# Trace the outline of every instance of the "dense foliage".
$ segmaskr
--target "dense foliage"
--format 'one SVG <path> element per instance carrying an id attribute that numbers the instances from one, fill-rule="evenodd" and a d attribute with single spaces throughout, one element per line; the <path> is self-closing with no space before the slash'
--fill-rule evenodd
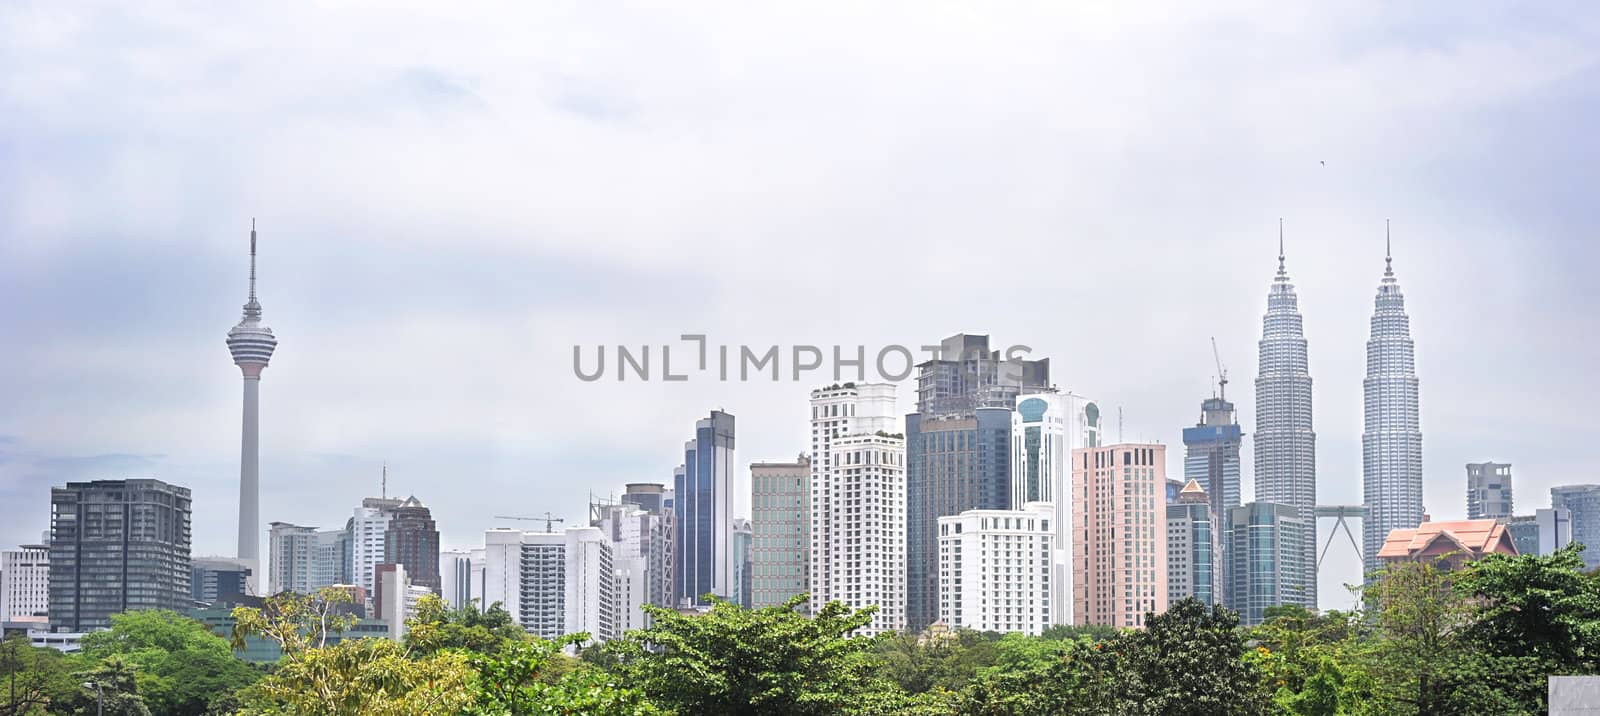
<path id="1" fill-rule="evenodd" d="M 814 618 L 803 615 L 804 598 L 753 611 L 720 601 L 702 615 L 649 607 L 653 625 L 601 646 L 581 634 L 550 641 L 528 637 L 500 607 L 449 609 L 435 598 L 424 599 L 403 643 L 380 639 L 329 640 L 348 625 L 338 592 L 270 600 L 265 610 L 238 609 L 236 640 L 254 634 L 280 643 L 284 657 L 263 671 L 234 660 L 227 643 L 198 623 L 167 611 L 120 614 L 110 630 L 86 637 L 82 653 L 65 656 L 14 637 L 0 644 L 0 715 L 94 713 L 99 699 L 107 714 L 467 714 L 493 716 L 516 714 L 797 714 L 976 714 L 1002 716 L 1033 714 L 1542 714 L 1549 674 L 1600 674 L 1600 577 L 1583 573 L 1576 546 L 1547 557 L 1493 555 L 1450 573 L 1430 564 L 1395 565 L 1365 590 L 1360 611 L 1316 614 L 1294 606 L 1274 607 L 1260 627 L 1241 627 L 1232 611 L 1186 600 L 1146 619 L 1147 628 L 1055 627 L 1039 636 L 934 630 L 922 635 L 852 636 L 875 612 L 825 604 Z"/>

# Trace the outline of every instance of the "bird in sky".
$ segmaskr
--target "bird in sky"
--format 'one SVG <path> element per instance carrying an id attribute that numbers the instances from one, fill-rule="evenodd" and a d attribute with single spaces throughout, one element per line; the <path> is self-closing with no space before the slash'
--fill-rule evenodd
<path id="1" fill-rule="evenodd" d="M 1325 160 L 1321 160 L 1320 163 L 1323 166 L 1327 165 L 1326 164 Z"/>

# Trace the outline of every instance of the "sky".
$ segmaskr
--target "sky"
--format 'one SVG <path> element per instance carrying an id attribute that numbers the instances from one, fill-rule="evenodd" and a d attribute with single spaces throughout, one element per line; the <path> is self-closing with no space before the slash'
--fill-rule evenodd
<path id="1" fill-rule="evenodd" d="M 261 385 L 262 520 L 337 527 L 381 484 L 432 506 L 446 547 L 472 548 L 501 515 L 555 514 L 580 524 L 590 495 L 615 495 L 625 482 L 669 481 L 696 420 L 718 407 L 738 416 L 738 461 L 791 457 L 808 447 L 808 394 L 831 374 L 776 381 L 580 381 L 572 369 L 573 347 L 662 345 L 694 332 L 716 345 L 918 346 L 966 331 L 1049 358 L 1055 383 L 1122 411 L 1124 438 L 1168 443 L 1168 474 L 1181 474 L 1181 435 L 1212 391 L 1214 336 L 1245 431 L 1252 431 L 1257 344 L 1282 221 L 1288 268 L 1301 296 L 1315 393 L 1319 503 L 1358 504 L 1364 343 L 1383 262 L 1385 219 L 1416 340 L 1428 512 L 1440 519 L 1465 516 L 1465 462 L 1512 462 L 1519 513 L 1549 505 L 1549 486 L 1600 481 L 1591 439 L 1600 292 L 1592 280 L 1600 222 L 1600 11 L 1584 3 L 1338 4 L 798 3 L 600 3 L 249 5 L 150 3 L 131 8 L 23 0 L 0 5 L 0 544 L 34 542 L 49 525 L 49 487 L 78 479 L 157 477 L 194 490 L 194 554 L 231 554 L 236 521 L 241 382 L 222 341 L 245 301 L 249 221 L 260 227 L 259 299 L 280 343 Z M 1347 607 L 1360 563 L 1336 544 L 1320 577 L 1323 607 Z M 1247 436 L 1244 495 L 1253 494 Z"/>

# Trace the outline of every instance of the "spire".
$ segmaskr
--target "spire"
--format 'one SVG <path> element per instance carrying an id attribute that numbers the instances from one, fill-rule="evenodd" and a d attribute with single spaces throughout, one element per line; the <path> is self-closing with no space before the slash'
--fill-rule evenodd
<path id="1" fill-rule="evenodd" d="M 247 322 L 259 322 L 262 316 L 262 311 L 256 295 L 256 249 L 257 237 L 254 217 L 252 219 L 252 226 L 250 234 L 250 262 L 249 285 L 247 302 L 243 308 L 243 320 Z"/>
<path id="2" fill-rule="evenodd" d="M 386 499 L 387 495 L 386 484 L 387 486 L 387 465 L 385 460 L 382 469 L 381 498 Z"/>
<path id="3" fill-rule="evenodd" d="M 1278 277 L 1286 277 L 1283 230 L 1283 220 L 1280 216 L 1279 223 L 1279 252 L 1278 259 L 1279 263 L 1278 272 Z"/>
<path id="4" fill-rule="evenodd" d="M 1392 247 L 1390 231 L 1390 221 L 1386 218 L 1386 262 L 1385 277 L 1393 277 L 1392 264 Z"/>

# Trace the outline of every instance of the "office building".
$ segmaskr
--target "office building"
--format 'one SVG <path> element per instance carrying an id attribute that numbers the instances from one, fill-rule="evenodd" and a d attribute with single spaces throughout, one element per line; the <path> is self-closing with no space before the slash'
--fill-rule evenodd
<path id="1" fill-rule="evenodd" d="M 191 598 L 195 603 L 211 604 L 230 597 L 236 598 L 249 593 L 250 572 L 251 568 L 242 560 L 235 558 L 209 557 L 207 558 L 194 558 L 191 562 Z"/>
<path id="2" fill-rule="evenodd" d="M 678 603 L 675 593 L 674 567 L 675 507 L 673 492 L 660 483 L 629 483 L 620 499 L 623 504 L 635 507 L 645 514 L 640 519 L 640 538 L 639 553 L 645 556 L 647 572 L 641 602 L 670 608 Z M 650 619 L 641 612 L 625 617 L 623 623 L 629 628 L 639 628 L 633 624 L 644 623 L 647 627 Z"/>
<path id="3" fill-rule="evenodd" d="M 473 600 L 479 596 L 474 588 L 472 555 L 470 551 L 462 550 L 441 550 L 439 559 L 441 580 L 440 597 L 446 606 L 453 609 L 465 607 L 471 604 Z"/>
<path id="4" fill-rule="evenodd" d="M 1316 435 L 1313 428 L 1312 380 L 1308 370 L 1308 350 L 1296 290 L 1286 271 L 1281 222 L 1278 270 L 1270 290 L 1259 347 L 1254 446 L 1255 500 L 1261 502 L 1292 506 L 1305 525 L 1315 526 L 1316 488 Z M 1299 580 L 1306 584 L 1308 603 L 1316 605 L 1315 536 L 1304 544 L 1304 553 L 1298 562 L 1308 572 Z M 1223 560 L 1231 562 L 1230 546 L 1224 548 Z M 1219 522 L 1233 513 L 1231 505 L 1228 512 L 1217 514 Z"/>
<path id="5" fill-rule="evenodd" d="M 521 611 L 522 601 L 522 571 L 524 530 L 493 527 L 485 532 L 485 546 L 483 550 L 481 599 L 479 608 L 486 612 L 496 604 L 507 612 L 513 622 L 523 624 Z M 545 591 L 553 594 L 552 588 Z"/>
<path id="6" fill-rule="evenodd" d="M 746 608 L 751 608 L 753 541 L 753 535 L 750 521 L 742 518 L 734 518 L 731 536 L 733 574 L 730 583 L 732 591 L 728 596 L 729 601 Z"/>
<path id="7" fill-rule="evenodd" d="M 1513 517 L 1514 507 L 1511 465 L 1493 462 L 1467 463 L 1467 513 L 1469 519 L 1499 519 Z"/>
<path id="8" fill-rule="evenodd" d="M 547 533 L 492 528 L 486 532 L 485 603 L 499 603 L 525 631 L 546 639 L 571 633 L 586 632 L 597 642 L 617 638 L 618 608 L 612 542 L 602 529 L 595 527 L 572 527 L 561 532 Z"/>
<path id="9" fill-rule="evenodd" d="M 1507 517 L 1500 520 L 1519 554 L 1540 554 L 1540 527 L 1536 515 Z"/>
<path id="10" fill-rule="evenodd" d="M 1168 607 L 1165 475 L 1165 445 L 1155 444 L 1119 444 L 1073 451 L 1073 534 L 1081 540 L 1074 548 L 1074 623 L 1142 628 L 1147 613 L 1161 613 Z"/>
<path id="11" fill-rule="evenodd" d="M 1600 569 L 1600 484 L 1559 486 L 1551 488 L 1552 508 L 1566 509 L 1570 517 L 1570 527 L 1571 541 L 1586 545 L 1582 555 L 1586 570 Z"/>
<path id="12" fill-rule="evenodd" d="M 1315 569 L 1307 569 L 1302 562 L 1306 554 L 1305 543 L 1314 540 L 1313 523 L 1301 518 L 1297 510 L 1287 505 L 1255 502 L 1232 509 L 1227 524 L 1230 560 L 1228 564 L 1228 606 L 1239 613 L 1241 623 L 1248 625 L 1261 624 L 1269 607 L 1287 604 L 1299 605 L 1312 610 L 1316 608 L 1308 581 L 1315 579 Z"/>
<path id="13" fill-rule="evenodd" d="M 347 552 L 350 546 L 349 533 L 345 530 L 326 530 L 284 522 L 272 522 L 269 527 L 269 572 L 267 582 L 267 596 L 286 592 L 313 594 L 323 587 L 350 583 Z"/>
<path id="14" fill-rule="evenodd" d="M 907 505 L 907 628 L 921 630 L 936 620 L 939 612 L 938 547 L 937 518 L 975 509 L 1011 509 L 1011 421 L 1018 395 L 1049 389 L 1049 359 L 1023 360 L 1015 350 L 990 350 L 988 336 L 957 334 L 940 342 L 937 357 L 917 365 L 917 410 L 905 417 Z"/>
<path id="15" fill-rule="evenodd" d="M 191 501 L 189 489 L 152 479 L 75 481 L 51 490 L 51 534 L 49 544 L 49 614 L 52 631 L 83 632 L 109 627 L 111 614 L 140 609 L 187 609 L 191 603 L 190 577 Z"/>
<path id="16" fill-rule="evenodd" d="M 664 537 L 670 530 L 665 513 L 652 513 L 640 508 L 637 501 L 623 501 L 615 503 L 590 502 L 590 525 L 601 530 L 610 542 L 614 572 L 617 619 L 616 630 L 619 634 L 649 626 L 650 620 L 643 608 L 645 604 L 671 607 L 673 602 L 664 596 L 663 581 L 668 573 L 661 562 L 670 560 Z"/>
<path id="17" fill-rule="evenodd" d="M 228 331 L 226 343 L 233 360 L 243 376 L 243 407 L 240 474 L 239 513 L 237 528 L 237 555 L 254 574 L 259 573 L 259 388 L 261 375 L 274 353 L 277 341 L 271 329 L 262 324 L 262 308 L 256 296 L 256 231 L 253 219 L 250 237 L 250 262 L 248 294 L 241 321 Z"/>
<path id="18" fill-rule="evenodd" d="M 37 622 L 41 626 L 48 616 L 49 600 L 49 549 L 47 545 L 21 545 L 17 549 L 0 551 L 0 623 L 15 622 Z"/>
<path id="19" fill-rule="evenodd" d="M 748 516 L 748 486 L 741 487 L 735 466 L 735 417 L 718 409 L 696 423 L 694 438 L 686 442 L 684 463 L 674 471 L 675 547 L 674 569 L 675 593 L 681 605 L 706 605 L 705 595 L 712 594 L 726 598 L 739 591 L 732 582 L 736 569 L 733 543 L 733 519 Z"/>
<path id="20" fill-rule="evenodd" d="M 411 584 L 431 589 L 435 594 L 439 594 L 441 586 L 440 565 L 440 540 L 438 531 L 429 509 L 414 496 L 410 496 L 393 509 L 385 534 L 384 545 L 385 562 L 404 564 Z"/>
<path id="21" fill-rule="evenodd" d="M 1193 597 L 1207 605 L 1217 604 L 1217 556 L 1219 539 L 1211 512 L 1211 500 L 1196 479 L 1190 479 L 1174 502 L 1168 504 L 1166 509 L 1167 529 L 1167 589 L 1169 605 L 1184 598 Z"/>
<path id="22" fill-rule="evenodd" d="M 1573 543 L 1571 512 L 1567 508 L 1556 507 L 1536 509 L 1535 517 L 1539 537 L 1536 554 L 1547 556 Z"/>
<path id="23" fill-rule="evenodd" d="M 355 509 L 351 518 L 347 523 L 346 530 L 350 533 L 351 563 L 351 581 L 371 594 L 376 590 L 376 565 L 383 563 L 387 560 L 386 542 L 389 523 L 395 509 L 399 507 L 402 501 L 385 497 L 375 498 L 363 498 L 361 505 Z"/>
<path id="24" fill-rule="evenodd" d="M 1023 633 L 1036 636 L 1057 622 L 1051 613 L 1052 601 L 1050 591 L 1052 555 L 1055 551 L 1054 507 L 1048 503 L 1029 503 L 1019 510 L 972 510 L 938 519 L 939 543 L 940 623 L 947 627 L 1006 633 Z"/>
<path id="25" fill-rule="evenodd" d="M 1055 510 L 1051 523 L 1055 530 L 1051 568 L 1050 594 L 1053 601 L 1049 613 L 1057 624 L 1072 624 L 1072 504 L 1071 500 L 1072 450 L 1100 446 L 1100 412 L 1096 403 L 1082 396 L 1050 390 L 1019 396 L 1011 418 L 1012 479 L 1011 500 L 1013 505 L 1041 502 L 1052 504 Z"/>
<path id="26" fill-rule="evenodd" d="M 810 458 L 803 455 L 792 461 L 760 461 L 751 464 L 752 587 L 750 593 L 751 605 L 757 608 L 781 604 L 796 595 L 807 593 L 810 553 Z"/>
<path id="27" fill-rule="evenodd" d="M 902 423 L 896 409 L 895 387 L 891 384 L 846 382 L 811 391 L 810 509 L 808 590 L 811 600 L 806 608 L 813 611 L 835 599 L 834 587 L 844 584 L 832 578 L 842 573 L 832 560 L 844 549 L 842 526 L 836 528 L 836 521 L 854 517 L 858 505 L 836 503 L 834 486 L 846 476 L 835 469 L 832 446 L 834 440 L 851 435 L 901 435 Z"/>
<path id="28" fill-rule="evenodd" d="M 1416 528 L 1423 520 L 1423 459 L 1419 412 L 1419 382 L 1415 370 L 1414 345 L 1400 287 L 1392 269 L 1392 256 L 1386 251 L 1385 270 L 1377 292 L 1367 348 L 1367 373 L 1364 381 L 1363 492 L 1367 515 L 1363 520 L 1365 567 L 1370 574 L 1385 563 L 1380 555 L 1393 531 Z"/>

